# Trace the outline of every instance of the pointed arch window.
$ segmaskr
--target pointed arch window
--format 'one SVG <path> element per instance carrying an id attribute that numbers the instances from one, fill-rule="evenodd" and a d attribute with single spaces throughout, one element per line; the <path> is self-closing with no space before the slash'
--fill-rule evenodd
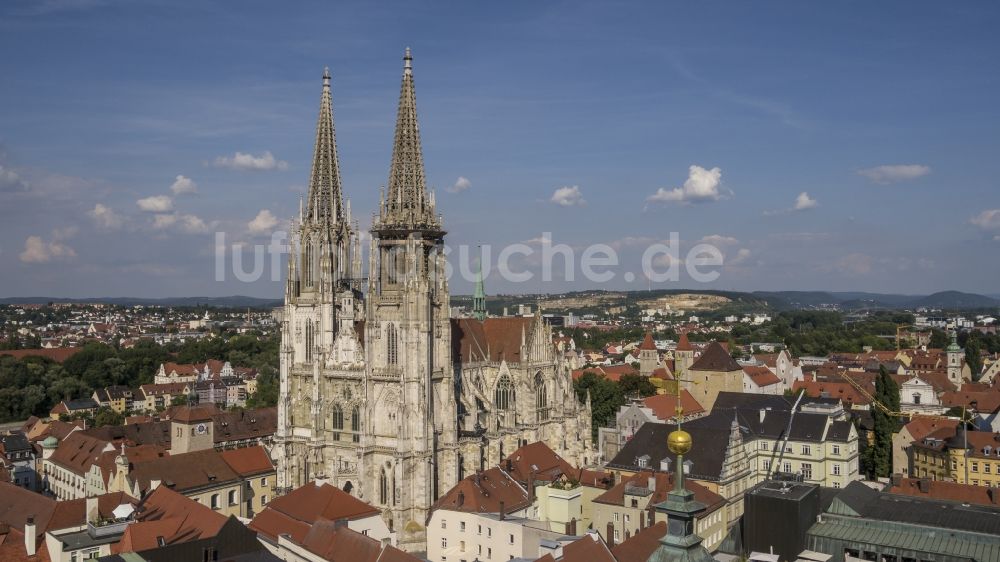
<path id="1" fill-rule="evenodd" d="M 313 244 L 308 238 L 305 242 L 304 259 L 303 269 L 304 283 L 305 286 L 310 287 L 313 285 L 314 269 L 314 265 L 315 257 L 313 251 Z"/>
<path id="2" fill-rule="evenodd" d="M 313 357 L 314 331 L 313 323 L 311 320 L 307 320 L 305 330 L 305 362 L 311 362 Z"/>
<path id="3" fill-rule="evenodd" d="M 534 379 L 535 393 L 535 406 L 538 413 L 538 417 L 540 421 L 547 420 L 549 415 L 547 401 L 547 388 L 541 372 L 537 372 Z"/>
<path id="4" fill-rule="evenodd" d="M 340 433 L 344 428 L 344 418 L 342 408 L 338 405 L 334 405 L 332 413 L 332 428 L 334 432 L 334 439 L 339 439 Z"/>
<path id="5" fill-rule="evenodd" d="M 360 416 L 360 409 L 356 406 L 352 409 L 351 418 L 351 429 L 354 433 L 353 432 L 352 438 L 355 443 L 359 442 L 360 438 L 361 427 Z"/>
<path id="6" fill-rule="evenodd" d="M 495 391 L 494 402 L 495 406 L 498 411 L 505 411 L 513 409 L 515 402 L 515 392 L 513 383 L 508 375 L 504 374 L 498 379 Z"/>
<path id="7" fill-rule="evenodd" d="M 388 364 L 393 365 L 398 364 L 398 337 L 394 324 L 390 323 L 387 327 L 387 335 L 386 340 L 387 344 L 387 358 Z"/>
<path id="8" fill-rule="evenodd" d="M 384 467 L 380 472 L 379 485 L 379 500 L 380 504 L 385 505 L 388 503 L 389 497 L 389 493 L 388 478 L 386 474 Z"/>

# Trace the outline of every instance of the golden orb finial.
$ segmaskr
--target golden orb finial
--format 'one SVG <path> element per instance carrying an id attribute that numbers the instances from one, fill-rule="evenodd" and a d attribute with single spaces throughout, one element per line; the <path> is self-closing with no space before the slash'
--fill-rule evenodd
<path id="1" fill-rule="evenodd" d="M 669 434 L 668 439 L 668 447 L 670 451 L 676 454 L 683 455 L 690 451 L 692 444 L 692 438 L 690 434 L 682 429 L 677 429 Z"/>

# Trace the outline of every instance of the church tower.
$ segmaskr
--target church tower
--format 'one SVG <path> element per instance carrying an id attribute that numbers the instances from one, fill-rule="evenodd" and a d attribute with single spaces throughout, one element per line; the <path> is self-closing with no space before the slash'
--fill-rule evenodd
<path id="1" fill-rule="evenodd" d="M 333 354 L 338 336 L 352 329 L 356 313 L 354 301 L 361 295 L 351 286 L 358 281 L 351 278 L 357 243 L 355 231 L 351 226 L 350 202 L 344 206 L 332 110 L 331 77 L 327 68 L 322 77 L 322 89 L 308 194 L 305 202 L 300 201 L 299 215 L 292 225 L 282 326 L 282 345 L 280 351 L 280 371 L 279 418 L 276 443 L 279 452 L 278 483 L 280 491 L 287 491 L 321 474 L 320 431 L 323 426 L 321 368 L 337 359 Z M 350 318 L 349 326 L 345 326 L 344 318 Z M 315 470 L 308 469 L 311 461 Z"/>
<path id="2" fill-rule="evenodd" d="M 478 272 L 473 298 L 473 317 L 480 321 L 485 320 L 487 316 L 485 287 L 484 283 L 482 267 L 482 258 L 480 257 Z"/>
<path id="3" fill-rule="evenodd" d="M 950 344 L 945 348 L 947 363 L 947 374 L 949 381 L 958 386 L 963 383 L 963 367 L 962 360 L 964 355 L 962 349 L 957 342 L 957 329 L 951 332 L 951 339 Z"/>
<path id="4" fill-rule="evenodd" d="M 387 192 L 383 192 L 372 228 L 365 334 L 365 351 L 370 373 L 370 390 L 376 419 L 393 418 L 395 423 L 375 423 L 372 445 L 385 453 L 369 463 L 382 479 L 381 470 L 393 466 L 396 472 L 393 507 L 393 521 L 401 526 L 400 543 L 422 541 L 427 512 L 437 497 L 457 483 L 457 406 L 451 354 L 448 283 L 445 277 L 444 234 L 441 217 L 436 214 L 434 195 L 427 191 L 418 125 L 411 53 L 406 50 Z"/>

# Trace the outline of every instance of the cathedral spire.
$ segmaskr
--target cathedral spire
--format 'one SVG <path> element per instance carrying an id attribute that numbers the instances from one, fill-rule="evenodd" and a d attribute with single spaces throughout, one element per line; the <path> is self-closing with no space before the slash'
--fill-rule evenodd
<path id="1" fill-rule="evenodd" d="M 482 321 L 487 317 L 486 305 L 486 299 L 483 275 L 482 266 L 482 258 L 480 257 L 479 261 L 478 274 L 473 299 L 473 315 L 477 320 Z"/>
<path id="2" fill-rule="evenodd" d="M 408 47 L 404 56 L 404 65 L 393 147 L 387 197 L 380 211 L 379 221 L 383 227 L 392 228 L 440 230 L 440 224 L 428 197 L 420 139 L 412 67 L 412 56 Z"/>
<path id="3" fill-rule="evenodd" d="M 308 219 L 321 222 L 338 223 L 343 216 L 340 173 L 332 111 L 331 78 L 329 68 L 324 69 L 320 108 L 316 130 L 316 138 L 312 165 L 306 214 Z"/>

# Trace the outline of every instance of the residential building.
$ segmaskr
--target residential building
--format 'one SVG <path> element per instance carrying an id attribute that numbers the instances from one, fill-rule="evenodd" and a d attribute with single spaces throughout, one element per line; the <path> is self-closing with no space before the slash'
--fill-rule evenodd
<path id="1" fill-rule="evenodd" d="M 944 427 L 930 433 L 923 439 L 912 443 L 913 477 L 947 480 L 963 484 L 990 487 L 1000 487 L 1000 434 L 980 431 L 967 431 L 960 425 L 953 428 Z"/>
<path id="2" fill-rule="evenodd" d="M 959 424 L 959 419 L 950 419 L 937 416 L 930 416 L 914 415 L 898 432 L 893 434 L 893 448 L 892 467 L 894 473 L 898 473 L 905 477 L 913 476 L 926 477 L 934 477 L 930 474 L 920 474 L 914 471 L 914 461 L 913 457 L 915 450 L 912 445 L 923 440 L 932 433 L 943 428 L 954 429 Z M 944 472 L 939 469 L 930 471 L 938 474 L 939 478 L 944 478 Z M 927 459 L 923 460 L 925 471 Z"/>
<path id="3" fill-rule="evenodd" d="M 665 519 L 661 514 L 657 514 L 653 506 L 667 499 L 667 495 L 674 487 L 673 475 L 668 472 L 644 471 L 624 477 L 612 488 L 594 499 L 594 529 L 609 543 L 616 544 L 627 541 L 644 529 L 656 524 L 658 516 Z M 729 523 L 726 508 L 726 499 L 696 482 L 689 481 L 684 485 L 694 493 L 695 500 L 703 504 L 706 508 L 695 517 L 695 530 L 704 540 L 703 545 L 713 553 L 728 533 Z"/>
<path id="4" fill-rule="evenodd" d="M 38 489 L 38 481 L 36 469 L 35 451 L 24 433 L 10 433 L 5 435 L 0 435 L 0 467 L 8 476 L 8 480 L 16 486 L 20 486 L 33 491 Z"/>

